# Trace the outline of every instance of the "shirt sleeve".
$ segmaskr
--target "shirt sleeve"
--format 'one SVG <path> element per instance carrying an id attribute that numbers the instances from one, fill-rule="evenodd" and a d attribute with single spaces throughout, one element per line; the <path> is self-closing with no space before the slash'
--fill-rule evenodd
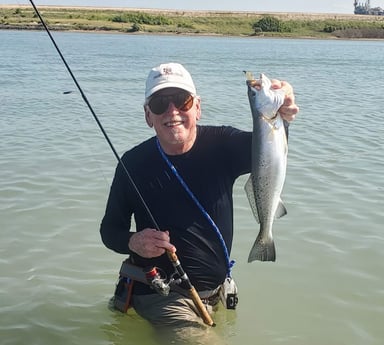
<path id="1" fill-rule="evenodd" d="M 102 220 L 100 228 L 100 232 L 103 243 L 108 248 L 122 254 L 130 254 L 128 244 L 131 237 L 135 232 L 131 231 L 131 220 L 133 212 L 133 209 L 130 205 L 129 198 L 129 192 L 131 189 L 128 183 L 128 179 L 121 164 L 119 163 L 116 169 L 114 178 L 111 187 L 107 203 L 105 214 Z"/>

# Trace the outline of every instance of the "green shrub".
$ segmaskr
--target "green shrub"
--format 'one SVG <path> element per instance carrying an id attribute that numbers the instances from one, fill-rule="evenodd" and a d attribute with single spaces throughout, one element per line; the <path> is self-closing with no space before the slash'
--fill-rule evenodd
<path id="1" fill-rule="evenodd" d="M 255 31 L 255 32 L 260 30 L 260 29 L 264 32 L 282 32 L 282 24 L 280 20 L 275 17 L 271 16 L 265 16 L 252 25 L 252 27 Z"/>
<path id="2" fill-rule="evenodd" d="M 172 21 L 164 16 L 160 15 L 152 15 L 144 13 L 123 13 L 112 16 L 110 19 L 112 22 L 125 23 L 134 23 L 150 25 L 171 25 Z"/>
<path id="3" fill-rule="evenodd" d="M 141 26 L 137 23 L 134 23 L 130 29 L 126 31 L 131 32 L 137 32 L 142 30 Z"/>
<path id="4" fill-rule="evenodd" d="M 195 29 L 194 25 L 192 24 L 187 23 L 183 22 L 182 23 L 178 23 L 177 26 L 178 28 L 189 29 Z"/>

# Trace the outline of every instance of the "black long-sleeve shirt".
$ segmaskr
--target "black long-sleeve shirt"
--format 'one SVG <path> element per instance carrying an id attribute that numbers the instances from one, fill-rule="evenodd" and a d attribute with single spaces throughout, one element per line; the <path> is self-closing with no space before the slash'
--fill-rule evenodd
<path id="1" fill-rule="evenodd" d="M 169 230 L 171 242 L 176 247 L 178 257 L 191 282 L 198 291 L 216 288 L 225 279 L 227 266 L 224 250 L 217 234 L 163 159 L 156 145 L 156 138 L 152 137 L 124 154 L 122 160 L 161 230 Z M 233 185 L 237 177 L 251 171 L 251 149 L 252 133 L 241 131 L 232 127 L 197 126 L 197 139 L 192 148 L 185 154 L 168 157 L 193 193 L 217 225 L 230 253 L 233 237 Z M 129 251 L 128 242 L 133 233 L 148 227 L 154 227 L 150 219 L 121 164 L 118 164 L 100 230 L 103 242 L 109 248 L 119 253 L 131 255 L 135 263 L 140 266 L 157 266 L 169 274 L 173 273 L 173 268 L 166 255 L 157 258 L 145 259 Z M 143 284 L 137 284 L 134 292 L 139 294 L 152 293 L 153 291 Z M 133 215 L 137 229 L 131 229 L 131 219 Z"/>

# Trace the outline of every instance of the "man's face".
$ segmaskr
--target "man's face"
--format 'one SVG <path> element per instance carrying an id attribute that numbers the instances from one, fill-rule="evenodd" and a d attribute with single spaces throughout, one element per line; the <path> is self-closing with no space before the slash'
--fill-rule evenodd
<path id="1" fill-rule="evenodd" d="M 186 152 L 192 147 L 196 137 L 196 124 L 200 117 L 200 99 L 181 89 L 175 88 L 167 88 L 157 92 L 151 96 L 145 106 L 146 120 L 149 126 L 154 127 L 158 138 L 165 152 L 169 154 L 180 154 Z"/>

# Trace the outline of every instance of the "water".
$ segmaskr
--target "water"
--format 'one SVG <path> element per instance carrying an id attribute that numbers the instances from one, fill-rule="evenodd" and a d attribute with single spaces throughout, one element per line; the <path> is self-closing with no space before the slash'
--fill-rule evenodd
<path id="1" fill-rule="evenodd" d="M 247 129 L 252 125 L 242 70 L 249 70 L 288 80 L 294 85 L 301 114 L 290 129 L 288 173 L 283 197 L 288 210 L 288 216 L 275 222 L 274 232 L 277 248 L 277 263 L 245 262 L 258 229 L 243 191 L 245 177 L 240 178 L 235 189 L 235 235 L 232 257 L 237 260 L 234 273 L 240 292 L 239 306 L 235 312 L 222 310 L 214 317 L 219 326 L 210 332 L 222 339 L 221 344 L 355 345 L 383 343 L 384 297 L 384 236 L 382 230 L 384 221 L 383 90 L 383 41 L 338 41 L 203 37 L 90 34 L 56 32 L 54 37 L 119 153 L 123 152 L 153 134 L 145 124 L 142 108 L 145 77 L 151 67 L 163 61 L 180 61 L 191 71 L 203 102 L 202 124 L 225 124 Z M 116 163 L 114 157 L 45 33 L 0 31 L 0 136 L 0 205 L 1 219 L 0 270 L 0 335 L 2 344 L 112 344 L 151 345 L 159 343 L 148 324 L 132 312 L 123 315 L 110 310 L 108 306 L 123 256 L 107 250 L 100 241 L 98 230 Z"/>

